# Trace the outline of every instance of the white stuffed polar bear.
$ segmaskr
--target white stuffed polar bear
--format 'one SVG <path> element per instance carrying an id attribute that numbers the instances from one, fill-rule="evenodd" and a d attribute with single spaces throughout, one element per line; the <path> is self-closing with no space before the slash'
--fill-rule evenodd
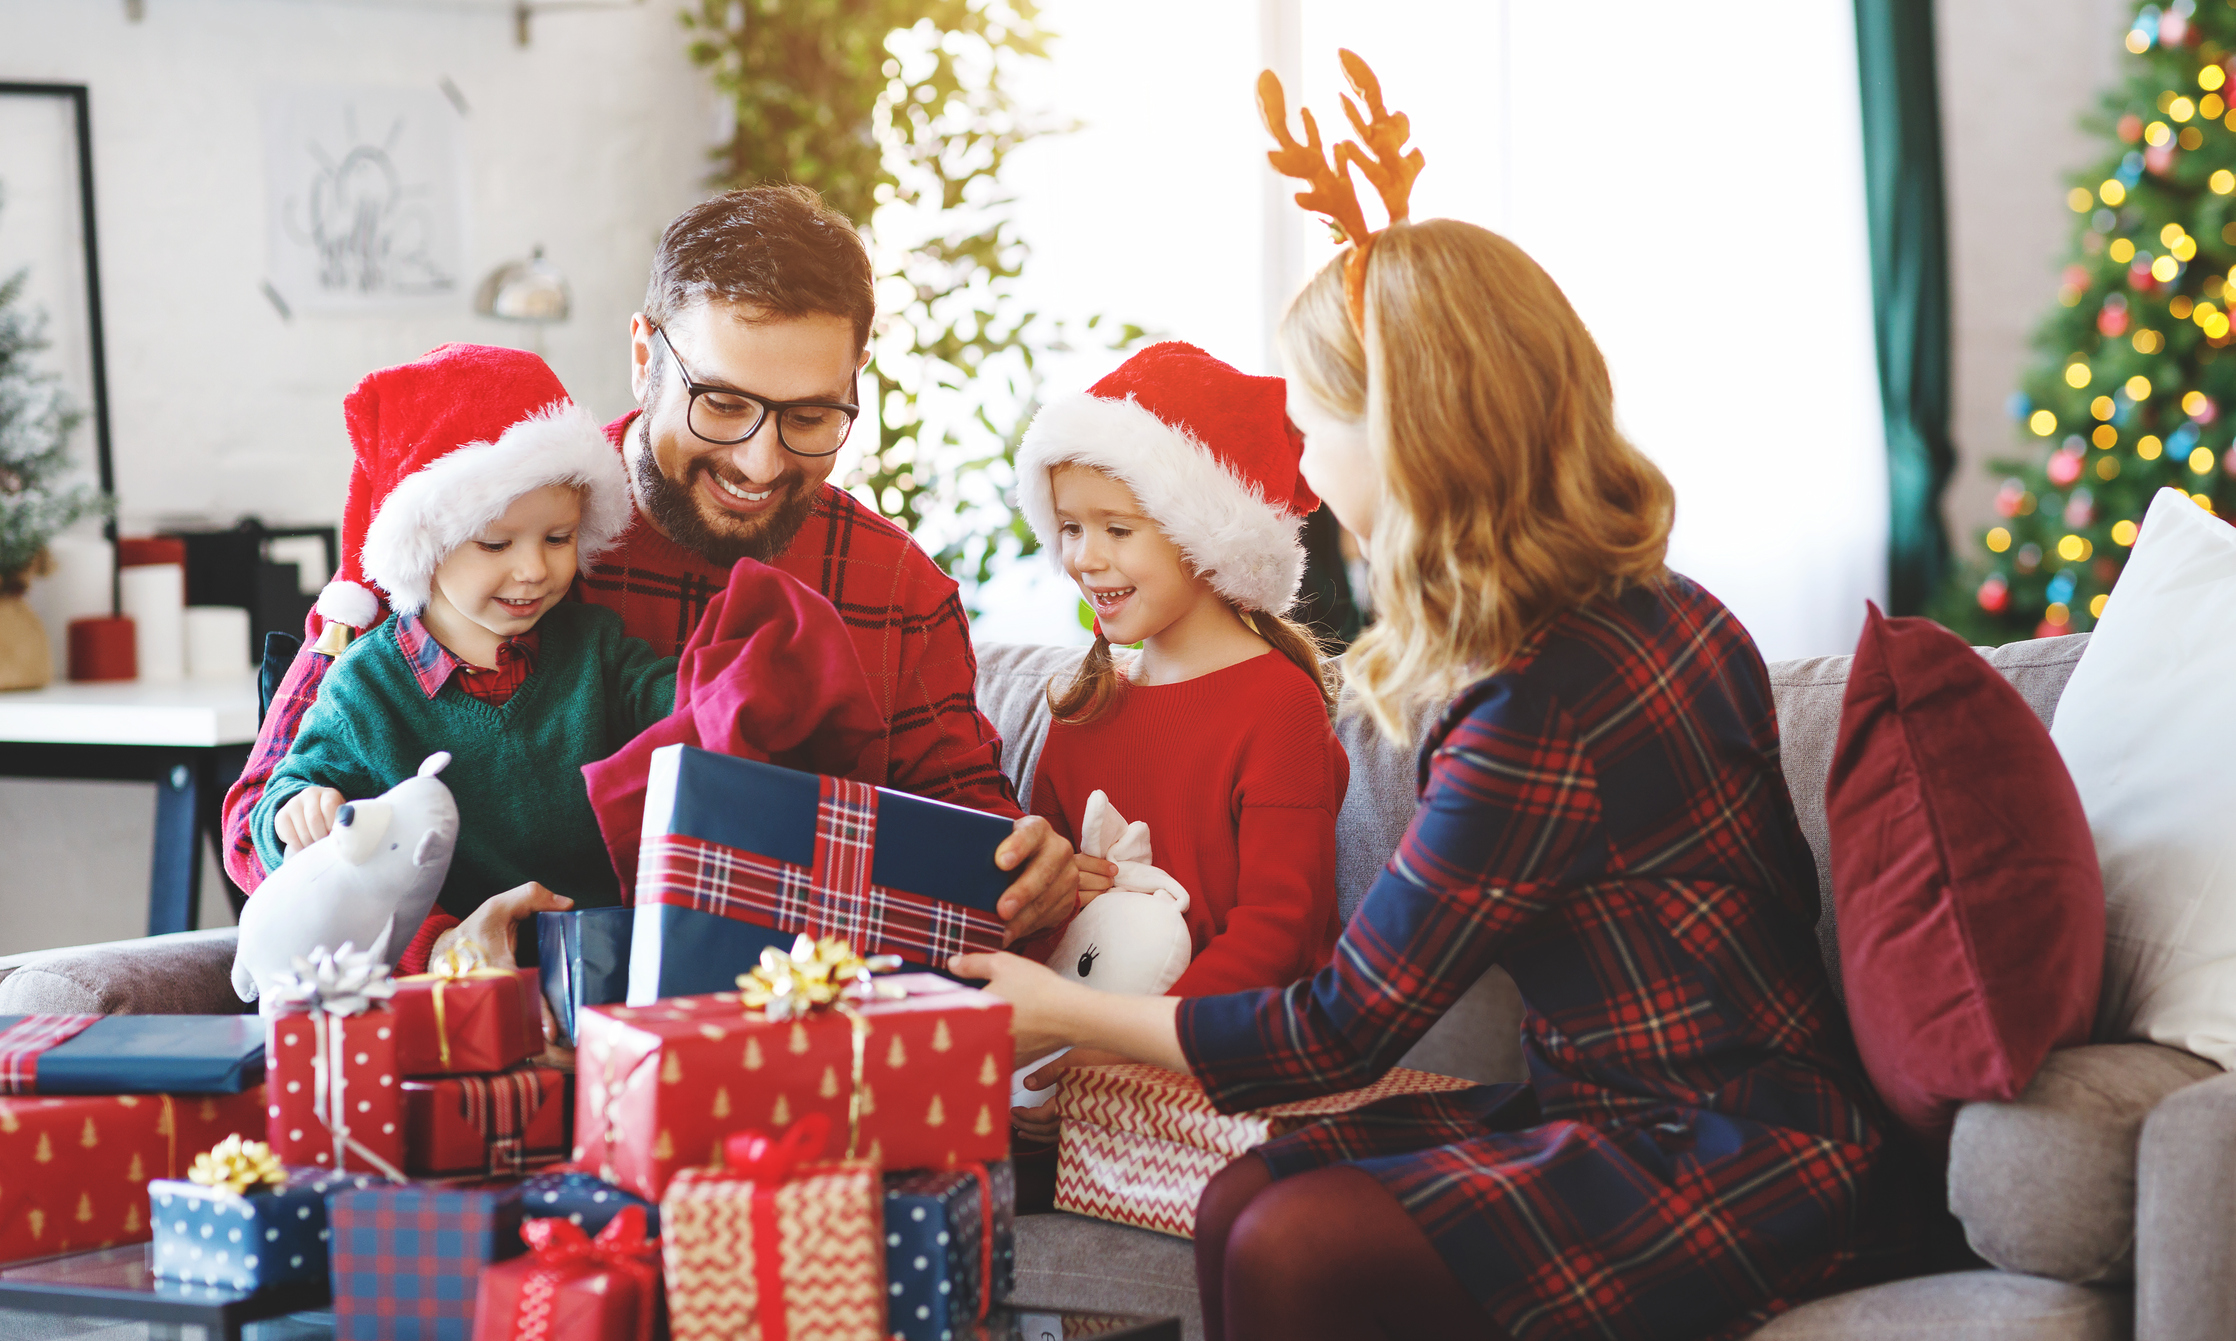
<path id="1" fill-rule="evenodd" d="M 460 827 L 455 797 L 436 775 L 451 761 L 450 753 L 438 752 L 425 758 L 415 775 L 376 798 L 344 804 L 328 836 L 289 855 L 248 900 L 241 917 L 232 983 L 243 1002 L 263 998 L 263 1014 L 277 1010 L 269 989 L 300 958 L 320 947 L 381 944 L 392 969 L 432 908 L 447 875 Z"/>

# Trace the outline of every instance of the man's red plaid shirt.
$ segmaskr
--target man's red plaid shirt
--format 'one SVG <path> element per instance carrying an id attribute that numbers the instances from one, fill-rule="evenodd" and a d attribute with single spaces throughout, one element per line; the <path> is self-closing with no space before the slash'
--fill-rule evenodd
<path id="1" fill-rule="evenodd" d="M 833 603 L 849 629 L 887 725 L 885 739 L 869 747 L 851 777 L 1011 817 L 1021 814 L 1000 764 L 1000 742 L 975 701 L 976 663 L 956 585 L 903 531 L 836 487 L 826 484 L 801 531 L 772 565 L 818 590 Z M 643 639 L 664 655 L 676 655 L 713 596 L 725 587 L 729 570 L 675 544 L 639 519 L 589 573 L 577 579 L 575 595 L 621 614 L 628 634 Z M 247 819 L 274 769 L 291 744 L 332 660 L 310 650 L 323 622 L 313 613 L 305 645 L 276 692 L 244 772 L 227 795 L 224 808 L 225 866 L 237 885 L 252 892 L 266 875 L 249 839 Z M 617 448 L 635 417 L 634 411 L 605 430 Z"/>

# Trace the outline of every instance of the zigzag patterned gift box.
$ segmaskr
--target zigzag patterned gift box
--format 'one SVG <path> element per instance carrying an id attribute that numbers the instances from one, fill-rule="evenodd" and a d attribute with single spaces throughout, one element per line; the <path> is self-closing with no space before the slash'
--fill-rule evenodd
<path id="1" fill-rule="evenodd" d="M 1210 1179 L 1235 1157 L 1136 1133 L 1118 1133 L 1089 1122 L 1066 1118 L 1060 1128 L 1054 1208 L 1191 1239 L 1197 1206 Z"/>
<path id="2" fill-rule="evenodd" d="M 1056 1102 L 1061 1119 L 1055 1208 L 1192 1238 L 1195 1208 L 1211 1176 L 1248 1150 L 1317 1121 L 1394 1097 L 1462 1092 L 1476 1087 L 1474 1082 L 1403 1068 L 1394 1069 L 1374 1084 L 1358 1089 L 1237 1114 L 1218 1113 L 1194 1076 L 1149 1065 L 1125 1064 L 1081 1069 L 1066 1074 Z"/>
<path id="3" fill-rule="evenodd" d="M 882 1231 L 883 1190 L 877 1166 L 862 1160 L 815 1162 L 829 1125 L 820 1121 L 798 1123 L 781 1141 L 746 1132 L 728 1140 L 725 1167 L 684 1169 L 670 1185 L 661 1205 L 663 1257 L 673 1341 L 882 1341 L 886 1338 L 885 1252 Z"/>
<path id="4" fill-rule="evenodd" d="M 860 783 L 799 772 L 678 744 L 652 753 L 638 867 L 627 1001 L 639 1007 L 659 999 L 725 990 L 768 946 L 787 947 L 795 934 L 844 938 L 863 956 L 894 954 L 912 965 L 943 965 L 952 954 L 1000 949 L 1004 930 L 994 908 L 1013 877 L 994 865 L 994 851 L 1013 829 L 1009 819 Z"/>

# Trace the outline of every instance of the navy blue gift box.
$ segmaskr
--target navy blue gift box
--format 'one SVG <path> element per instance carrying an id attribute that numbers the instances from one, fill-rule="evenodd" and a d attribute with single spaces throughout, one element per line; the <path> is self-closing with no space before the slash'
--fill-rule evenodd
<path id="1" fill-rule="evenodd" d="M 569 1220 L 593 1238 L 626 1206 L 635 1205 L 645 1212 L 647 1237 L 659 1236 L 659 1206 L 591 1175 L 578 1172 L 554 1172 L 533 1176 L 520 1185 L 524 1219 L 559 1218 Z"/>
<path id="2" fill-rule="evenodd" d="M 940 1171 L 894 1174 L 886 1176 L 884 1210 L 888 1296 L 887 1331 L 905 1341 L 945 1341 L 978 1335 L 976 1324 L 989 1306 L 1006 1301 L 1014 1285 L 1014 1177 L 1012 1165 L 1003 1161 Z M 991 1244 L 991 1263 L 981 1256 Z"/>
<path id="3" fill-rule="evenodd" d="M 1000 948 L 1002 927 L 993 910 L 1014 877 L 995 866 L 994 852 L 1014 829 L 1011 820 L 966 808 L 674 744 L 655 751 L 650 765 L 636 888 L 627 1003 L 639 1007 L 661 998 L 735 990 L 736 977 L 756 964 L 764 947 L 790 948 L 796 933 L 840 934 L 862 954 L 894 952 L 910 963 L 943 969 L 949 953 Z"/>
<path id="4" fill-rule="evenodd" d="M 157 1179 L 149 1183 L 154 1274 L 159 1278 L 252 1291 L 302 1280 L 324 1280 L 328 1272 L 328 1196 L 343 1190 L 368 1186 L 379 1180 L 370 1176 L 313 1169 L 289 1169 L 287 1182 L 281 1187 L 260 1187 L 241 1194 L 229 1194 L 186 1180 Z"/>
<path id="5" fill-rule="evenodd" d="M 67 1040 L 38 1054 L 32 1093 L 44 1095 L 193 1094 L 237 1094 L 262 1081 L 265 1067 L 265 1027 L 257 1015 L 114 1015 L 99 1019 Z M 0 1014 L 0 1032 L 29 1017 Z"/>
<path id="6" fill-rule="evenodd" d="M 582 1006 L 622 1003 L 626 999 L 635 911 L 624 906 L 536 914 L 537 955 L 543 994 L 568 1044 L 575 1042 L 576 1018 Z"/>
<path id="7" fill-rule="evenodd" d="M 471 1341 L 479 1279 L 485 1266 L 526 1251 L 518 1232 L 524 1211 L 520 1184 L 380 1184 L 335 1194 L 329 1202 L 331 1268 L 336 1338 L 347 1341 Z"/>

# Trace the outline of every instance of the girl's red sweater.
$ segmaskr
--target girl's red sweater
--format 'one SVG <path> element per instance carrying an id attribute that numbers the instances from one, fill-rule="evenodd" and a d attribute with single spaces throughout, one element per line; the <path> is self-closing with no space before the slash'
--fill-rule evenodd
<path id="1" fill-rule="evenodd" d="M 1149 824 L 1154 863 L 1188 889 L 1195 958 L 1169 993 L 1189 997 L 1284 985 L 1315 972 L 1328 961 L 1339 932 L 1334 884 L 1336 821 L 1348 782 L 1348 762 L 1319 693 L 1305 672 L 1278 652 L 1271 652 L 1177 685 L 1127 686 L 1114 713 L 1091 725 L 1052 724 L 1034 776 L 1030 808 L 1075 843 L 1089 794 L 1100 788 L 1125 819 Z"/>

